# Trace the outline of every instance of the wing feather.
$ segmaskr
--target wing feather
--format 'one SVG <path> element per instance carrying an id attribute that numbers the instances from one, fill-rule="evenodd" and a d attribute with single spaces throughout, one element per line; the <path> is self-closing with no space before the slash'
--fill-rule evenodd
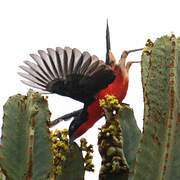
<path id="1" fill-rule="evenodd" d="M 29 74 L 21 73 L 23 72 L 18 72 L 19 75 L 27 79 L 32 82 L 33 82 L 38 85 L 44 87 L 46 87 L 46 85 L 47 84 L 43 83 Z"/>
<path id="2" fill-rule="evenodd" d="M 73 55 L 74 57 L 73 50 L 71 48 L 67 47 L 65 47 L 65 49 L 67 56 L 67 72 L 68 76 L 70 73 L 71 75 L 73 70 L 74 64 L 74 59 Z"/>
<path id="3" fill-rule="evenodd" d="M 93 76 L 95 74 L 99 71 L 102 71 L 106 69 L 107 68 L 103 61 L 99 60 L 99 63 L 97 68 L 93 71 L 89 73 L 89 76 Z"/>
<path id="4" fill-rule="evenodd" d="M 29 66 L 31 71 L 37 73 L 44 81 L 48 82 L 49 80 L 43 72 L 40 67 L 40 66 L 33 63 L 29 61 L 24 61 L 25 64 Z"/>
<path id="5" fill-rule="evenodd" d="M 56 50 L 57 57 L 56 55 L 57 59 L 58 67 L 59 74 L 62 75 L 59 77 L 63 78 L 64 75 L 63 66 L 62 60 L 64 55 L 64 49 L 60 48 L 61 47 L 57 47 Z"/>
<path id="6" fill-rule="evenodd" d="M 36 71 L 31 71 L 33 70 L 25 66 L 18 66 L 26 72 L 30 74 L 28 75 L 30 75 L 38 80 L 43 83 L 45 84 L 49 81 L 47 81 L 40 76 Z"/>
<path id="7" fill-rule="evenodd" d="M 79 69 L 78 73 L 83 74 L 85 73 L 91 63 L 92 60 L 90 54 L 88 52 L 84 52 L 83 55 L 83 62 L 80 69 Z"/>
<path id="8" fill-rule="evenodd" d="M 74 56 L 74 61 L 73 74 L 79 73 L 78 72 L 79 68 L 80 69 L 83 62 L 83 55 L 82 54 L 78 49 L 74 48 L 73 50 Z"/>
<path id="9" fill-rule="evenodd" d="M 58 65 L 57 60 L 56 51 L 55 50 L 51 48 L 47 48 L 48 53 L 52 68 L 52 72 L 54 72 L 54 76 L 57 78 L 61 77 L 60 76 L 60 74 L 58 72 L 58 68 L 57 70 Z"/>
<path id="10" fill-rule="evenodd" d="M 38 55 L 34 54 L 30 54 L 30 55 L 35 61 L 41 70 L 41 71 L 49 80 L 53 80 L 52 79 L 47 69 L 46 68 L 46 67 L 43 62 L 43 61 Z"/>
<path id="11" fill-rule="evenodd" d="M 64 49 L 64 52 L 61 60 L 64 74 L 64 79 L 66 80 L 67 79 L 68 69 L 68 58 L 66 49 Z"/>
<path id="12" fill-rule="evenodd" d="M 92 56 L 86 51 L 82 53 L 76 48 L 72 49 L 68 47 L 63 48 L 57 47 L 56 50 L 49 48 L 48 47 L 47 52 L 40 50 L 38 52 L 40 56 L 33 54 L 29 55 L 35 60 L 35 64 L 29 61 L 23 61 L 28 66 L 20 66 L 21 69 L 27 73 L 18 72 L 18 74 L 29 81 L 22 80 L 23 83 L 27 85 L 47 92 L 56 93 L 61 95 L 70 97 L 76 100 L 83 102 L 87 102 L 87 99 L 93 99 L 96 93 L 107 86 L 114 81 L 115 77 L 115 73 L 110 68 L 110 66 L 106 65 L 103 61 L 99 60 L 97 56 L 94 55 Z"/>
<path id="13" fill-rule="evenodd" d="M 99 60 L 97 57 L 97 56 L 94 55 L 93 54 L 91 63 L 88 68 L 84 74 L 87 75 L 91 73 L 96 70 L 97 66 L 98 66 L 100 61 Z"/>
<path id="14" fill-rule="evenodd" d="M 37 84 L 31 81 L 27 81 L 21 80 L 21 82 L 31 87 L 39 89 L 45 91 L 47 89 L 43 88 L 41 87 L 43 86 L 40 86 Z"/>
<path id="15" fill-rule="evenodd" d="M 48 55 L 45 51 L 41 50 L 38 51 L 38 52 L 41 58 L 42 59 L 45 66 L 47 70 L 49 75 L 50 75 L 51 79 L 54 79 L 55 77 L 55 72 L 52 65 L 51 61 Z"/>

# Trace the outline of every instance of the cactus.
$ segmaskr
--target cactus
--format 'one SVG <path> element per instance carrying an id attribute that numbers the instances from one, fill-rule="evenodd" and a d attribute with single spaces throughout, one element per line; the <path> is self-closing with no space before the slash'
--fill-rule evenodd
<path id="1" fill-rule="evenodd" d="M 139 141 L 140 135 L 140 131 L 138 128 L 131 109 L 125 106 L 124 107 L 119 104 L 117 99 L 113 96 L 107 95 L 105 101 L 103 98 L 100 102 L 100 105 L 104 108 L 106 119 L 107 119 L 105 125 L 102 126 L 101 131 L 98 136 L 99 151 L 102 157 L 102 164 L 99 176 L 100 180 L 107 179 L 127 179 L 132 176 L 136 156 L 136 152 Z M 133 142 L 132 140 L 133 137 Z"/>
<path id="2" fill-rule="evenodd" d="M 2 170 L 0 170 L 0 180 L 6 180 L 6 176 L 3 174 Z"/>
<path id="3" fill-rule="evenodd" d="M 179 152 L 180 140 L 180 92 L 179 88 L 180 80 L 180 39 L 173 36 L 164 36 L 157 39 L 154 44 L 149 38 L 142 53 L 142 79 L 144 98 L 144 119 L 143 132 L 141 133 L 135 121 L 132 109 L 125 105 L 120 105 L 115 97 L 108 95 L 99 102 L 104 110 L 104 113 L 107 120 L 100 130 L 98 138 L 99 151 L 102 157 L 102 164 L 99 176 L 100 180 L 116 179 L 129 180 L 167 180 L 171 179 L 176 180 L 180 180 L 180 157 Z M 50 133 L 48 126 L 51 113 L 48 109 L 47 99 L 36 93 L 30 90 L 26 96 L 18 95 L 10 97 L 4 107 L 4 112 L 2 132 L 0 147 L 0 179 L 9 179 L 16 180 L 31 179 L 72 180 L 77 179 L 79 180 L 84 179 L 85 170 L 92 171 L 94 167 L 92 163 L 92 145 L 87 146 L 87 141 L 82 137 L 80 147 L 75 143 L 68 145 L 67 130 L 56 130 L 55 133 Z M 88 152 L 84 158 L 82 151 Z"/>
<path id="4" fill-rule="evenodd" d="M 50 132 L 48 126 L 51 113 L 48 108 L 47 98 L 45 98 L 38 93 L 30 90 L 26 96 L 20 94 L 10 97 L 4 107 L 4 113 L 0 151 L 0 166 L 2 170 L 0 172 L 0 179 L 6 179 L 6 178 L 14 180 L 33 179 L 51 179 L 61 180 L 59 179 L 67 180 L 74 179 L 83 180 L 84 176 L 85 170 L 93 171 L 92 157 L 91 153 L 93 152 L 92 145 L 87 146 L 87 141 L 83 138 L 81 141 L 81 148 L 75 143 L 69 145 L 67 135 L 69 130 L 56 130 L 55 133 Z M 81 151 L 86 151 L 87 153 L 84 159 Z"/>
<path id="5" fill-rule="evenodd" d="M 83 180 L 84 178 L 85 169 L 84 168 L 84 160 L 82 154 L 82 152 L 79 147 L 76 143 L 70 144 L 69 151 L 64 152 L 64 156 L 66 157 L 66 160 L 62 162 L 62 173 L 60 175 L 56 176 L 56 180 L 75 180 L 75 179 L 79 180 Z"/>
<path id="6" fill-rule="evenodd" d="M 18 180 L 22 179 L 46 179 L 51 169 L 52 154 L 50 150 L 51 145 L 49 138 L 49 131 L 47 126 L 47 122 L 50 118 L 50 113 L 48 109 L 47 101 L 45 98 L 41 97 L 39 93 L 35 93 L 29 90 L 27 97 L 19 94 L 15 96 L 10 97 L 7 102 L 4 106 L 4 112 L 2 132 L 0 154 L 0 165 L 4 173 L 8 179 Z"/>
<path id="7" fill-rule="evenodd" d="M 136 160 L 136 153 L 138 146 L 141 134 L 141 133 L 137 125 L 134 115 L 133 110 L 127 106 L 125 106 L 120 110 L 119 115 L 119 120 L 122 131 L 123 141 L 123 148 L 124 154 L 126 158 L 127 162 L 129 166 L 129 176 L 128 180 L 131 180 L 133 176 L 134 169 L 134 165 Z"/>
<path id="8" fill-rule="evenodd" d="M 81 138 L 80 141 L 80 147 L 81 151 L 86 153 L 86 155 L 84 157 L 84 168 L 87 172 L 88 171 L 94 172 L 94 164 L 92 162 L 93 157 L 92 155 L 93 151 L 94 153 L 93 146 L 91 143 L 89 146 L 87 145 L 88 143 L 86 139 L 85 138 Z"/>
<path id="9" fill-rule="evenodd" d="M 81 149 L 79 147 L 76 143 L 74 143 L 70 145 L 68 144 L 68 140 L 67 136 L 68 130 L 66 129 L 62 130 L 57 130 L 53 133 L 52 131 L 51 134 L 51 140 L 53 144 L 52 147 L 52 151 L 54 155 L 54 158 L 52 163 L 53 165 L 53 169 L 51 174 L 51 178 L 53 179 L 60 180 L 69 180 L 74 179 L 83 180 L 84 178 L 85 169 L 84 166 L 84 161 Z"/>
<path id="10" fill-rule="evenodd" d="M 151 179 L 156 180 L 167 180 L 171 179 L 176 180 L 180 180 L 180 170 L 179 172 L 180 162 L 179 148 L 180 142 L 179 140 L 180 136 L 180 101 L 179 97 L 180 71 L 180 66 L 179 62 L 180 56 L 180 38 L 176 39 L 174 35 L 170 37 L 166 36 L 157 39 L 154 44 L 149 38 L 143 51 L 142 60 L 142 79 L 144 98 L 144 122 L 143 131 L 139 142 L 140 133 L 136 126 L 132 126 L 125 120 L 125 116 L 129 116 L 130 112 L 124 113 L 124 119 L 123 116 L 122 110 L 119 111 L 120 125 L 122 133 L 118 135 L 121 136 L 123 151 L 122 157 L 126 159 L 130 172 L 128 179 L 141 180 L 147 180 Z M 106 104 L 104 100 L 100 103 L 105 107 L 105 113 L 108 122 L 114 123 L 116 115 L 112 114 L 108 115 L 108 109 L 110 106 Z M 135 149 L 132 153 L 128 152 L 133 146 L 133 142 L 137 148 L 138 141 L 139 143 L 136 155 L 135 154 Z M 123 131 L 123 122 L 128 124 L 129 131 Z M 100 153 L 103 149 L 106 153 L 108 152 L 106 146 L 101 146 Z M 131 131 L 137 129 L 134 135 L 127 137 Z M 106 162 L 109 158 L 106 156 L 102 163 L 104 171 L 104 166 L 103 162 Z M 105 145 L 107 144 L 107 137 L 104 137 Z M 118 177 L 122 179 L 127 179 L 127 177 L 122 177 L 122 175 Z M 111 108 L 112 113 L 116 108 L 116 107 Z M 135 168 L 133 164 L 136 156 Z M 132 161 L 128 161 L 129 157 Z M 105 132 L 108 129 L 104 129 Z M 134 172 L 132 177 L 133 170 Z"/>
<path id="11" fill-rule="evenodd" d="M 179 150 L 180 142 L 180 99 L 179 95 L 180 91 L 179 89 L 180 79 L 180 38 L 176 39 L 174 35 L 170 37 L 166 36 L 159 38 L 153 44 L 149 39 L 148 41 L 142 55 L 142 79 L 144 98 L 144 125 L 143 132 L 138 149 L 134 174 L 134 180 L 147 180 L 151 179 L 156 180 L 170 180 L 168 179 L 179 180 L 180 178 L 180 173 L 179 169 L 180 165 L 180 154 Z"/>

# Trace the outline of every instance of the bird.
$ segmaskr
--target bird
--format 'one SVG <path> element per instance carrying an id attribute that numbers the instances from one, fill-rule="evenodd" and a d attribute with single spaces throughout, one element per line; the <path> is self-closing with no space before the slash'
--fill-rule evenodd
<path id="1" fill-rule="evenodd" d="M 91 55 L 86 51 L 82 52 L 76 48 L 64 47 L 66 48 L 57 47 L 55 50 L 51 48 L 47 48 L 47 51 L 42 50 L 38 50 L 38 54 L 29 54 L 35 62 L 28 61 L 24 61 L 25 65 L 18 66 L 25 72 L 17 72 L 21 77 L 26 78 L 21 82 L 33 88 L 39 89 L 43 92 L 55 93 L 62 96 L 66 96 L 83 103 L 84 104 L 83 108 L 58 118 L 50 123 L 50 127 L 63 120 L 69 119 L 73 117 L 73 119 L 69 127 L 69 142 L 72 143 L 76 139 L 82 135 L 96 123 L 103 115 L 103 110 L 99 103 L 99 99 L 104 99 L 107 94 L 115 96 L 121 104 L 125 97 L 128 89 L 129 79 L 129 70 L 133 62 L 126 63 L 126 59 L 129 53 L 142 50 L 142 48 L 123 52 L 118 63 L 116 63 L 115 57 L 111 51 L 109 27 L 107 22 L 106 35 L 106 61 L 99 60 L 99 58 L 95 55 Z"/>

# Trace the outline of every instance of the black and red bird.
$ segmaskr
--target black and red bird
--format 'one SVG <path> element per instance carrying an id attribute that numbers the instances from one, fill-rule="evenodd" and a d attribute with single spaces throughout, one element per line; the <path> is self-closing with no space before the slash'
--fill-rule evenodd
<path id="1" fill-rule="evenodd" d="M 72 142 L 86 132 L 90 128 L 103 116 L 103 111 L 99 104 L 99 100 L 105 98 L 106 94 L 113 95 L 119 100 L 120 104 L 125 97 L 127 92 L 129 80 L 128 72 L 130 67 L 133 62 L 128 62 L 126 65 L 126 59 L 129 53 L 140 50 L 142 49 L 138 49 L 129 51 L 124 51 L 122 55 L 118 64 L 116 64 L 115 59 L 112 53 L 111 54 L 109 31 L 108 24 L 107 26 L 106 35 L 107 49 L 106 60 L 106 64 L 101 60 L 99 60 L 97 56 L 93 55 L 92 56 L 87 52 L 82 53 L 76 48 L 72 49 L 68 47 L 63 48 L 57 47 L 56 50 L 49 48 L 48 47 L 47 52 L 40 50 L 38 51 L 39 55 L 31 54 L 30 56 L 34 59 L 35 63 L 28 61 L 23 62 L 28 66 L 20 66 L 26 73 L 19 72 L 19 76 L 20 75 L 29 81 L 22 80 L 23 83 L 30 86 L 41 90 L 46 92 L 55 93 L 63 96 L 67 96 L 80 102 L 84 103 L 84 107 L 79 110 L 64 116 L 64 120 L 66 118 L 75 117 L 71 123 L 69 128 L 69 132 L 70 142 Z"/>

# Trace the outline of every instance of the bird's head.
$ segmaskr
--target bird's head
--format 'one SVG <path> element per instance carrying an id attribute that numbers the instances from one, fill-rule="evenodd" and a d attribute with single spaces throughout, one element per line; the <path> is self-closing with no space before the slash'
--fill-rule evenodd
<path id="1" fill-rule="evenodd" d="M 74 117 L 74 118 L 69 127 L 69 142 L 71 143 L 76 139 L 86 132 L 89 129 L 85 127 L 87 126 L 86 125 L 85 121 L 86 123 L 88 119 L 88 113 L 86 108 L 84 108 L 78 116 Z"/>
<path id="2" fill-rule="evenodd" d="M 80 123 L 79 125 L 80 121 L 79 117 L 75 117 L 73 121 L 71 123 L 69 127 L 69 143 L 73 143 L 76 138 L 78 138 L 78 135 L 77 137 L 76 132 L 80 125 Z"/>

